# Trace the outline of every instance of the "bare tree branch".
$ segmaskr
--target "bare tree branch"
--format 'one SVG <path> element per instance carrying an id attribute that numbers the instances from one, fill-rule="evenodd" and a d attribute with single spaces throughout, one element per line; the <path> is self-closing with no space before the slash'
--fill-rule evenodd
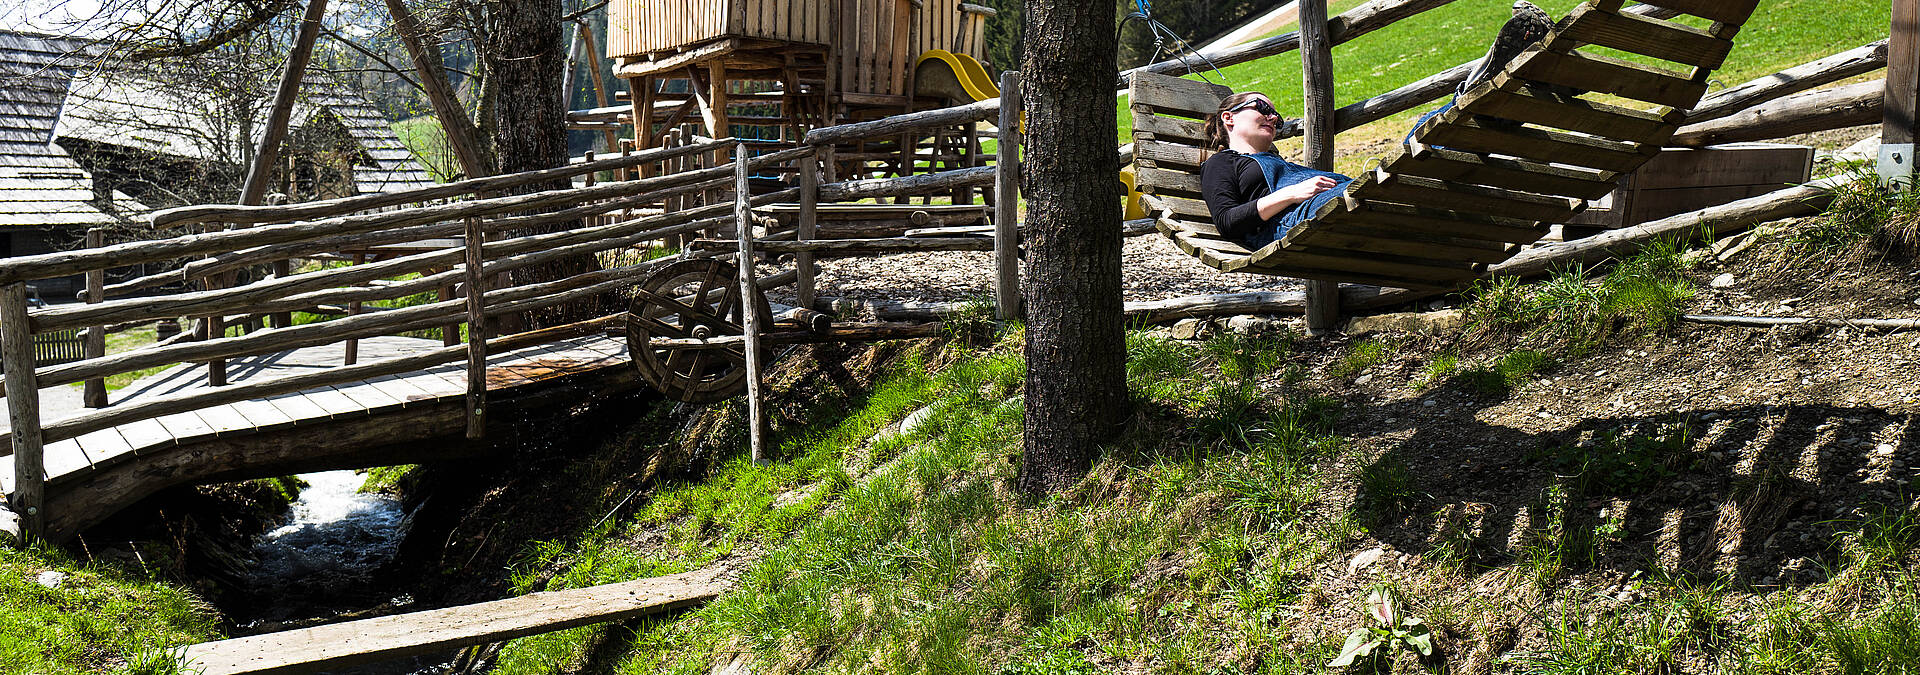
<path id="1" fill-rule="evenodd" d="M 125 58 L 131 61 L 141 61 L 164 58 L 199 55 L 213 50 L 251 32 L 275 17 L 298 5 L 297 0 L 279 0 L 264 4 L 246 3 L 251 5 L 250 13 L 233 24 L 199 39 L 188 42 L 177 38 L 169 40 L 169 44 L 144 48 L 129 53 Z"/>

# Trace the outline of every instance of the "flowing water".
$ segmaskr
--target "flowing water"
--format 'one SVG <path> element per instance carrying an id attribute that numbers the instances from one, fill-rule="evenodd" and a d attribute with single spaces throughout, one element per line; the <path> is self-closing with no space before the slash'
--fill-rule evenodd
<path id="1" fill-rule="evenodd" d="M 386 495 L 360 493 L 366 475 L 348 471 L 332 471 L 298 476 L 308 484 L 291 506 L 288 522 L 262 536 L 253 548 L 258 562 L 246 579 L 249 612 L 239 620 L 255 626 L 325 615 L 337 611 L 365 611 L 385 604 L 406 605 L 412 600 L 379 584 L 378 573 L 392 562 L 408 526 L 407 514 L 398 500 Z"/>

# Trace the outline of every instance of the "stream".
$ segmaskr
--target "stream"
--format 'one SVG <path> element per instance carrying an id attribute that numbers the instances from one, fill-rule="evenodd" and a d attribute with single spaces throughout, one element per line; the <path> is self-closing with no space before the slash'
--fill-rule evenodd
<path id="1" fill-rule="evenodd" d="M 308 485 L 291 506 L 287 522 L 261 536 L 252 549 L 259 562 L 245 577 L 246 610 L 233 618 L 247 632 L 279 629 L 278 624 L 373 610 L 385 605 L 404 607 L 413 600 L 379 582 L 379 572 L 392 562 L 410 522 L 399 500 L 387 495 L 359 493 L 367 475 L 344 470 L 299 475 Z"/>

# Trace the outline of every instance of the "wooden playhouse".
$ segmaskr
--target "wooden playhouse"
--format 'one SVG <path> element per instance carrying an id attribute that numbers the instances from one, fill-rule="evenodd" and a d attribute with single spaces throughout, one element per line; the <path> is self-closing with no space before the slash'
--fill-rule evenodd
<path id="1" fill-rule="evenodd" d="M 632 113 L 619 121 L 640 120 L 633 143 L 638 149 L 658 146 L 675 128 L 705 136 L 751 138 L 755 144 L 774 146 L 795 143 L 807 129 L 892 115 L 926 107 L 958 103 L 945 96 L 953 87 L 934 87 L 917 95 L 915 69 L 929 55 L 948 54 L 937 60 L 966 66 L 978 81 L 985 55 L 984 27 L 995 10 L 954 0 L 615 0 L 609 5 L 607 57 L 614 60 L 614 74 L 627 81 Z M 850 159 L 901 152 L 895 148 L 849 147 Z M 898 159 L 895 168 L 911 170 L 910 160 Z M 938 62 L 929 68 L 949 68 Z"/>

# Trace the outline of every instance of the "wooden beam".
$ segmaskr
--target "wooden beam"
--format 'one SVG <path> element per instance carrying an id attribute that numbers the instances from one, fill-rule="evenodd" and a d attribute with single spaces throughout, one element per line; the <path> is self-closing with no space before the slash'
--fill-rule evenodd
<path id="1" fill-rule="evenodd" d="M 799 242 L 807 242 L 815 237 L 817 228 L 818 202 L 820 183 L 819 176 L 820 154 L 799 159 L 800 200 L 798 209 L 795 238 Z M 812 308 L 817 289 L 815 256 L 811 251 L 796 253 L 794 265 L 797 275 L 797 295 L 799 307 Z"/>
<path id="2" fill-rule="evenodd" d="M 1773 139 L 1804 133 L 1868 124 L 1882 119 L 1882 100 L 1888 89 L 1884 81 L 1870 81 L 1804 93 L 1764 104 L 1730 116 L 1681 127 L 1667 143 L 1673 146 L 1694 146 Z M 1888 110 L 1887 117 L 1896 114 Z"/>
<path id="3" fill-rule="evenodd" d="M 182 667 L 207 675 L 224 675 L 319 672 L 419 655 L 443 653 L 460 648 L 600 623 L 622 621 L 700 604 L 716 597 L 725 587 L 713 572 L 704 570 L 577 589 L 537 592 L 515 598 L 320 626 L 188 646 L 179 654 Z"/>
<path id="4" fill-rule="evenodd" d="M 0 288 L 0 367 L 4 367 L 4 379 L 10 394 L 7 398 L 12 452 L 14 456 L 15 491 L 7 497 L 8 508 L 19 515 L 25 535 L 29 537 L 44 536 L 45 512 L 44 467 L 38 386 L 35 375 L 35 355 L 27 303 L 27 291 L 25 283 L 10 283 Z"/>
<path id="5" fill-rule="evenodd" d="M 1699 104 L 1686 112 L 1685 123 L 1692 124 L 1732 115 L 1763 103 L 1887 67 L 1888 61 L 1888 40 L 1881 40 L 1860 47 L 1761 77 L 1721 91 L 1702 99 Z"/>
<path id="6" fill-rule="evenodd" d="M 1334 170 L 1335 113 L 1331 31 L 1328 25 L 1327 0 L 1298 0 L 1304 99 L 1304 160 L 1310 168 L 1326 171 Z M 1322 333 L 1334 330 L 1340 314 L 1338 282 L 1306 280 L 1307 321 L 1309 332 Z"/>
<path id="7" fill-rule="evenodd" d="M 84 381 L 83 405 L 90 408 L 103 408 L 108 406 L 108 397 L 104 378 L 94 378 Z M 85 356 L 87 360 L 105 357 L 105 325 L 94 325 L 86 327 Z M 104 301 L 105 269 L 89 270 L 85 276 L 87 293 L 86 304 L 98 304 Z M 90 228 L 86 235 L 86 247 L 97 248 L 104 244 L 104 228 Z"/>
<path id="8" fill-rule="evenodd" d="M 1915 157 L 1916 119 L 1920 119 L 1920 4 L 1909 0 L 1893 2 L 1888 52 L 1888 75 L 1885 86 L 1881 141 L 1876 169 L 1882 180 L 1912 185 L 1916 176 Z"/>
<path id="9" fill-rule="evenodd" d="M 996 267 L 995 292 L 997 315 L 1003 322 L 1024 318 L 1020 272 L 1019 183 L 1021 178 L 1020 149 L 1022 138 L 1021 82 L 1018 71 L 1003 71 L 1000 78 L 1001 93 L 998 122 L 998 140 L 995 172 L 994 257 Z"/>
<path id="10" fill-rule="evenodd" d="M 481 439 L 485 436 L 486 418 L 485 402 L 486 394 L 487 325 L 484 298 L 488 279 L 483 266 L 485 256 L 483 248 L 485 235 L 478 218 L 468 218 L 466 222 L 464 270 L 466 291 L 464 303 L 468 328 L 468 338 L 466 347 L 468 386 L 466 400 L 467 420 L 465 435 L 469 440 Z"/>
<path id="11" fill-rule="evenodd" d="M 251 205 L 260 203 L 266 192 L 283 140 L 286 136 L 293 107 L 316 41 L 328 0 L 310 0 L 299 25 L 294 46 L 285 63 L 263 134 L 254 155 L 240 193 L 239 203 Z"/>
<path id="12" fill-rule="evenodd" d="M 762 387 L 762 372 L 760 334 L 763 329 L 760 316 L 761 292 L 754 279 L 755 259 L 754 255 L 753 218 L 749 202 L 750 188 L 746 144 L 735 146 L 734 163 L 736 180 L 734 196 L 739 255 L 736 260 L 745 344 L 744 350 L 747 388 L 748 439 L 753 462 L 762 466 L 772 461 L 766 454 L 766 423 Z M 723 82 L 722 73 L 716 72 L 716 80 Z"/>
<path id="13" fill-rule="evenodd" d="M 492 165 L 474 137 L 476 128 L 447 81 L 443 60 L 436 43 L 424 40 L 422 25 L 401 0 L 384 0 L 395 23 L 395 33 L 409 54 L 423 89 L 458 161 L 469 179 L 493 174 Z"/>

